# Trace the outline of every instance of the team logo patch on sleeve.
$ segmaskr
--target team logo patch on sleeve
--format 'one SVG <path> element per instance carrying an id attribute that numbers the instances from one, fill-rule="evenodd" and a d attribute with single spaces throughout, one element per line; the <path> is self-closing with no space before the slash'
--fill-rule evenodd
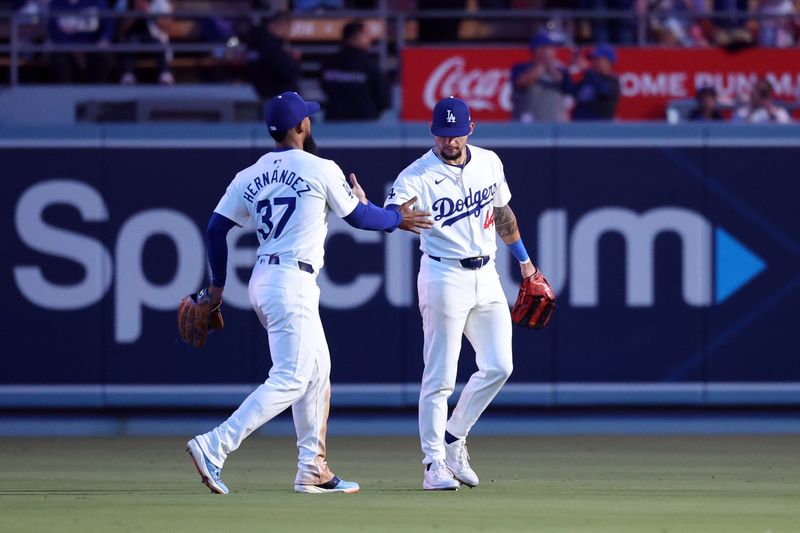
<path id="1" fill-rule="evenodd" d="M 349 198 L 353 198 L 354 194 L 350 185 L 345 181 L 343 181 L 342 184 L 349 197 Z"/>

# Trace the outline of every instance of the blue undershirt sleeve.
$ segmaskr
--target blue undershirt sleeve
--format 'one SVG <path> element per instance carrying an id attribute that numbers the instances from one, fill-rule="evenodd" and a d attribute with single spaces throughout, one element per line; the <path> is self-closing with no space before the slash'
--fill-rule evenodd
<path id="1" fill-rule="evenodd" d="M 402 216 L 397 210 L 385 209 L 381 208 L 370 202 L 366 204 L 359 202 L 355 209 L 343 219 L 354 228 L 377 231 L 393 231 L 402 221 Z"/>
<path id="2" fill-rule="evenodd" d="M 529 256 L 521 239 L 520 239 L 512 243 L 507 245 L 509 248 L 512 254 L 520 263 L 524 263 L 530 260 Z"/>
<path id="3" fill-rule="evenodd" d="M 396 204 L 392 204 L 385 206 L 385 209 L 389 211 L 399 212 L 400 208 L 400 205 Z M 390 233 L 394 231 L 395 231 L 396 227 L 392 228 L 384 231 L 387 233 Z M 401 219 L 402 221 L 402 217 L 401 215 Z"/>
<path id="4" fill-rule="evenodd" d="M 206 237 L 207 253 L 212 275 L 212 279 L 211 284 L 216 287 L 224 287 L 226 281 L 227 269 L 227 260 L 228 250 L 226 238 L 227 234 L 236 223 L 224 216 L 214 212 L 212 214 L 207 227 Z"/>

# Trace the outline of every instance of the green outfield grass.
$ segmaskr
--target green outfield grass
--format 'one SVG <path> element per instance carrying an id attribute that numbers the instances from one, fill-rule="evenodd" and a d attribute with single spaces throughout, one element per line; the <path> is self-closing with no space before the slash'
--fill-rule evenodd
<path id="1" fill-rule="evenodd" d="M 422 491 L 420 458 L 416 438 L 330 438 L 331 465 L 339 476 L 361 482 L 362 492 L 355 495 L 304 495 L 291 493 L 296 449 L 291 438 L 252 437 L 227 461 L 223 477 L 233 492 L 227 496 L 211 495 L 202 484 L 184 450 L 185 438 L 98 438 L 0 439 L 0 532 L 164 532 L 169 533 L 295 531 L 327 533 L 339 531 L 545 531 L 568 532 L 800 532 L 800 436 L 728 437 L 574 437 L 475 437 L 469 442 L 473 466 L 481 477 L 481 486 L 456 492 L 427 493 Z"/>

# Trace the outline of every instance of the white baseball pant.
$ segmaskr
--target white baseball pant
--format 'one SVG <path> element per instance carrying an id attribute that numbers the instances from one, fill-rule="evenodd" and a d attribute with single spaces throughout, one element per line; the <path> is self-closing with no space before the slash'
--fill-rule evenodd
<path id="1" fill-rule="evenodd" d="M 465 438 L 482 413 L 499 391 L 512 372 L 512 331 L 509 307 L 493 259 L 488 264 L 477 270 L 464 269 L 457 261 L 444 259 L 440 263 L 423 254 L 418 277 L 419 304 L 424 328 L 424 366 L 419 402 L 419 425 L 424 464 L 445 459 L 444 435 L 446 430 L 456 438 Z M 477 371 L 469 378 L 449 419 L 447 401 L 454 391 L 458 361 L 462 343 L 462 333 L 466 336 L 476 353 Z"/>
<path id="2" fill-rule="evenodd" d="M 229 454 L 238 448 L 243 440 L 261 426 L 291 406 L 299 451 L 298 469 L 295 484 L 322 484 L 334 478 L 326 462 L 326 434 L 330 400 L 330 357 L 319 313 L 319 289 L 316 283 L 316 276 L 289 264 L 269 265 L 266 257 L 260 257 L 256 263 L 249 284 L 250 299 L 262 325 L 267 329 L 272 363 L 268 379 L 248 396 L 234 413 L 222 424 L 208 433 L 199 436 L 198 440 L 213 464 L 221 467 Z"/>

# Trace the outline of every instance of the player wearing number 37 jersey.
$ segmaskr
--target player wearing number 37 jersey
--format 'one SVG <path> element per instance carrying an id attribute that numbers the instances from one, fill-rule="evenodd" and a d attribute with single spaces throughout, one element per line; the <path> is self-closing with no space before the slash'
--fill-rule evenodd
<path id="1" fill-rule="evenodd" d="M 316 102 L 305 102 L 297 93 L 287 92 L 272 98 L 266 106 L 266 123 L 277 147 L 236 175 L 212 214 L 207 233 L 207 246 L 213 281 L 207 292 L 217 303 L 221 299 L 226 277 L 227 250 L 226 235 L 234 225 L 244 226 L 249 220 L 254 220 L 259 244 L 258 253 L 249 284 L 250 301 L 263 327 L 267 330 L 272 366 L 267 380 L 248 396 L 237 410 L 221 425 L 190 440 L 188 450 L 204 483 L 215 493 L 227 494 L 228 490 L 221 478 L 221 470 L 226 459 L 249 434 L 291 406 L 300 454 L 294 484 L 295 491 L 309 493 L 358 492 L 359 484 L 337 478 L 327 464 L 326 433 L 330 394 L 330 356 L 318 310 L 319 292 L 315 277 L 323 265 L 328 211 L 332 211 L 357 228 L 376 231 L 400 229 L 416 232 L 430 227 L 429 213 L 411 210 L 416 198 L 405 203 L 398 212 L 382 209 L 368 202 L 354 175 L 349 186 L 337 163 L 314 156 L 309 116 L 320 109 Z"/>

